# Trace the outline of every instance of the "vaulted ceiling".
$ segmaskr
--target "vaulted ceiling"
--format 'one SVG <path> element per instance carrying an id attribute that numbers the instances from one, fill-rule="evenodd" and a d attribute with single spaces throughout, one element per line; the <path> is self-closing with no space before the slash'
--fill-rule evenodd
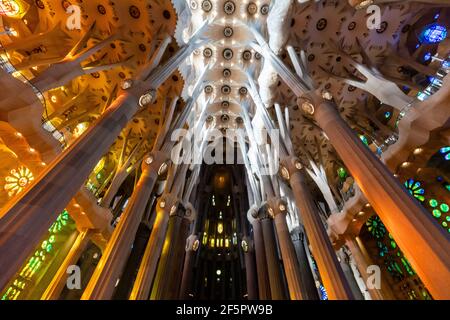
<path id="1" fill-rule="evenodd" d="M 176 113 L 180 111 L 192 91 L 192 87 L 206 68 L 203 94 L 196 104 L 190 123 L 194 123 L 206 107 L 206 120 L 209 127 L 229 130 L 241 126 L 244 108 L 253 118 L 257 109 L 251 91 L 251 81 L 255 81 L 261 101 L 276 120 L 273 104 L 279 104 L 289 123 L 290 134 L 296 152 L 305 164 L 311 159 L 324 166 L 330 183 L 337 189 L 339 182 L 338 169 L 344 167 L 327 138 L 311 118 L 299 110 L 294 93 L 277 74 L 268 61 L 254 49 L 254 28 L 263 34 L 270 47 L 293 70 L 298 70 L 298 62 L 306 73 L 305 78 L 310 85 L 318 87 L 334 99 L 342 116 L 358 134 L 363 135 L 374 149 L 383 144 L 385 139 L 397 133 L 396 122 L 400 111 L 389 105 L 383 104 L 369 92 L 350 84 L 349 80 L 365 82 L 365 76 L 356 68 L 358 63 L 375 70 L 385 78 L 397 84 L 405 93 L 413 97 L 428 84 L 422 79 L 437 70 L 437 65 L 423 61 L 425 52 L 437 53 L 438 45 L 416 47 L 418 35 L 422 27 L 433 21 L 449 22 L 449 10 L 410 2 L 399 2 L 381 5 L 381 26 L 376 29 L 367 29 L 367 10 L 356 10 L 345 0 L 300 1 L 156 0 L 95 0 L 83 1 L 39 0 L 19 0 L 28 9 L 22 17 L 3 17 L 3 25 L 13 31 L 0 36 L 0 40 L 10 62 L 26 77 L 31 79 L 45 70 L 49 64 L 61 61 L 88 32 L 90 38 L 83 44 L 87 48 L 113 35 L 114 40 L 86 60 L 84 66 L 92 67 L 116 63 L 114 68 L 80 76 L 61 87 L 45 92 L 46 102 L 43 118 L 63 135 L 62 143 L 67 146 L 95 121 L 116 95 L 118 88 L 125 79 L 133 78 L 167 36 L 174 38 L 165 53 L 163 60 L 167 59 L 182 46 L 206 23 L 208 27 L 202 36 L 207 42 L 195 51 L 158 90 L 158 96 L 152 105 L 140 111 L 122 132 L 105 157 L 101 177 L 92 176 L 94 183 L 101 185 L 119 163 L 121 157 L 133 154 L 133 163 L 137 163 L 146 151 L 151 150 L 156 133 L 168 106 L 175 97 L 183 97 L 177 103 Z M 66 25 L 69 15 L 66 11 L 71 4 L 81 8 L 81 30 L 68 30 Z M 255 128 L 262 127 L 261 121 L 255 116 L 252 123 Z"/>

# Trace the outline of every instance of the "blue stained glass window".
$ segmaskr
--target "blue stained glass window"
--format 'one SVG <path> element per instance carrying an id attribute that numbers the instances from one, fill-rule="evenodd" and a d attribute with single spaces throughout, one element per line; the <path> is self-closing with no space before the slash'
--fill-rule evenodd
<path id="1" fill-rule="evenodd" d="M 449 161 L 450 159 L 450 148 L 449 146 L 445 146 L 447 147 L 444 147 L 440 149 L 440 153 L 444 156 L 445 160 Z"/>
<path id="2" fill-rule="evenodd" d="M 328 300 L 328 296 L 326 291 L 323 285 L 320 285 L 319 290 L 320 290 L 321 300 Z"/>
<path id="3" fill-rule="evenodd" d="M 364 144 L 368 146 L 369 144 L 368 139 L 363 135 L 361 135 L 359 136 L 361 140 Z"/>
<path id="4" fill-rule="evenodd" d="M 433 24 L 426 26 L 419 37 L 420 41 L 429 44 L 433 44 L 442 42 L 446 38 L 448 33 L 446 28 L 443 26 L 436 23 L 433 23 Z"/>
<path id="5" fill-rule="evenodd" d="M 417 199 L 422 202 L 425 200 L 425 197 L 423 196 L 425 192 L 424 188 L 422 188 L 421 183 L 412 179 L 408 179 L 404 184 L 407 189 L 408 189 L 409 193 Z"/>

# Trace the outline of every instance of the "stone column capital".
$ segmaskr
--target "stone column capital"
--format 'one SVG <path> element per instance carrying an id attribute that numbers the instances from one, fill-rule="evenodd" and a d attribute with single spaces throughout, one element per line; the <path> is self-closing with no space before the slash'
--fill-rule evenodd
<path id="1" fill-rule="evenodd" d="M 273 218 L 280 214 L 285 215 L 286 215 L 287 211 L 287 203 L 286 199 L 277 197 L 273 197 L 267 200 L 267 210 L 269 215 Z"/>
<path id="2" fill-rule="evenodd" d="M 250 237 L 246 236 L 243 236 L 241 242 L 241 247 L 243 251 L 245 254 L 250 253 L 254 251 L 254 244 Z"/>
<path id="3" fill-rule="evenodd" d="M 155 88 L 149 88 L 149 84 L 144 81 L 137 79 L 127 79 L 122 82 L 121 89 L 122 91 L 127 92 L 135 98 L 139 106 L 143 107 L 147 106 L 155 101 L 157 94 Z"/>
<path id="4" fill-rule="evenodd" d="M 170 216 L 178 214 L 177 213 L 180 205 L 182 205 L 180 199 L 177 195 L 168 193 L 164 193 L 158 200 L 156 208 L 157 212 L 158 213 L 162 213 Z"/>
<path id="5" fill-rule="evenodd" d="M 184 208 L 185 208 L 184 212 L 184 216 L 182 217 L 192 222 L 196 219 L 197 215 L 197 212 L 193 206 L 189 201 L 188 203 L 184 204 Z"/>
<path id="6" fill-rule="evenodd" d="M 317 107 L 324 103 L 330 103 L 326 100 L 330 100 L 331 96 L 326 90 L 322 92 L 318 90 L 312 91 L 307 92 L 297 98 L 297 105 L 306 115 L 313 116 L 315 115 Z"/>
<path id="7" fill-rule="evenodd" d="M 191 234 L 186 240 L 186 246 L 185 248 L 186 252 L 193 251 L 197 251 L 200 245 L 198 236 L 195 234 Z"/>
<path id="8" fill-rule="evenodd" d="M 299 158 L 294 156 L 287 156 L 283 158 L 282 158 L 280 162 L 280 171 L 279 173 L 283 179 L 289 181 L 293 174 L 296 172 L 300 171 L 303 167 L 301 163 Z"/>
<path id="9" fill-rule="evenodd" d="M 263 202 L 260 206 L 254 205 L 251 207 L 247 213 L 247 217 L 250 223 L 253 224 L 256 220 L 260 220 L 270 218 L 272 217 L 269 215 L 267 202 Z"/>
<path id="10" fill-rule="evenodd" d="M 374 0 L 348 0 L 349 5 L 353 7 L 358 10 L 361 9 L 365 8 L 374 3 Z"/>
<path id="11" fill-rule="evenodd" d="M 257 219 L 261 220 L 268 219 L 273 219 L 274 217 L 274 212 L 272 208 L 269 205 L 267 201 L 264 201 L 258 209 L 257 214 Z"/>
<path id="12" fill-rule="evenodd" d="M 146 155 L 142 163 L 142 171 L 145 172 L 150 170 L 151 171 L 157 172 L 158 176 L 163 175 L 167 170 L 169 165 L 170 159 L 169 155 L 165 152 L 159 151 L 152 151 Z"/>
<path id="13" fill-rule="evenodd" d="M 258 217 L 258 209 L 257 205 L 253 205 L 248 211 L 247 214 L 247 218 L 250 223 L 253 224 Z"/>

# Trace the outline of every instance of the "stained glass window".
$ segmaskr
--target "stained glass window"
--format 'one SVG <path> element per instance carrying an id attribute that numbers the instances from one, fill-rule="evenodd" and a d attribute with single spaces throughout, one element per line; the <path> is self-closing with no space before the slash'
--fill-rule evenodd
<path id="1" fill-rule="evenodd" d="M 337 170 L 338 174 L 338 175 L 341 180 L 345 180 L 347 178 L 347 174 L 348 175 L 346 170 L 342 167 L 341 167 Z"/>
<path id="2" fill-rule="evenodd" d="M 359 136 L 361 140 L 364 144 L 368 146 L 369 144 L 367 137 L 363 135 L 361 135 Z"/>
<path id="3" fill-rule="evenodd" d="M 366 224 L 370 233 L 376 238 L 379 239 L 383 237 L 386 233 L 386 229 L 384 225 L 378 216 L 373 216 L 367 220 Z"/>
<path id="4" fill-rule="evenodd" d="M 328 300 L 328 296 L 324 286 L 322 285 L 319 286 L 320 296 L 321 300 Z"/>
<path id="5" fill-rule="evenodd" d="M 440 25 L 437 23 L 433 23 L 433 24 L 426 26 L 419 37 L 420 41 L 429 44 L 434 44 L 439 43 L 446 39 L 448 33 L 446 28 L 444 26 Z"/>
<path id="6" fill-rule="evenodd" d="M 385 119 L 390 119 L 392 115 L 393 114 L 389 111 L 385 112 L 384 115 Z"/>
<path id="7" fill-rule="evenodd" d="M 375 215 L 370 218 L 365 225 L 365 230 L 361 234 L 367 244 L 367 248 L 371 255 L 377 265 L 383 266 L 389 275 L 389 283 L 402 295 L 404 299 L 431 299 L 431 297 L 425 288 L 407 259 L 399 247 L 394 238 L 387 230 L 380 218 Z"/>
<path id="8" fill-rule="evenodd" d="M 56 220 L 49 229 L 49 232 L 39 246 L 20 271 L 17 277 L 2 294 L 0 300 L 10 300 L 25 299 L 29 293 L 30 294 L 38 282 L 37 278 L 42 277 L 42 274 L 48 270 L 48 267 L 61 249 L 61 248 L 68 237 L 75 228 L 75 224 L 66 209 L 57 218 Z"/>
<path id="9" fill-rule="evenodd" d="M 445 160 L 449 161 L 450 159 L 450 146 L 445 146 L 447 147 L 444 147 L 439 150 L 440 154 L 442 154 L 443 155 Z"/>
<path id="10" fill-rule="evenodd" d="M 423 202 L 425 199 L 424 195 L 425 191 L 421 186 L 421 182 L 413 180 L 414 179 L 408 179 L 404 184 L 408 190 L 410 194 L 420 201 Z"/>
<path id="11" fill-rule="evenodd" d="M 439 223 L 450 233 L 450 228 L 448 228 L 447 218 L 450 219 L 449 213 L 450 209 L 449 205 L 444 201 L 439 199 L 439 197 L 435 198 L 429 198 L 425 202 L 425 190 L 422 185 L 422 183 L 413 179 L 408 179 L 405 183 L 406 187 L 410 193 L 412 195 L 421 202 L 424 207 L 431 213 L 434 218 L 438 219 Z M 441 148 L 441 150 L 450 152 L 450 147 L 444 147 L 446 148 Z M 447 182 L 444 182 L 444 187 L 448 190 L 450 190 Z M 444 179 L 441 177 L 438 177 L 436 181 L 443 182 Z M 430 195 L 430 197 L 434 195 Z"/>

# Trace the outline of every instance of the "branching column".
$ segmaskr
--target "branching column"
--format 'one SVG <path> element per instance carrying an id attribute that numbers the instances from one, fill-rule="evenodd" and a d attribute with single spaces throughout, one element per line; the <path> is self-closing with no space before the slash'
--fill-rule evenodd
<path id="1" fill-rule="evenodd" d="M 298 227 L 291 231 L 291 236 L 293 240 L 294 246 L 297 256 L 299 262 L 301 279 L 302 287 L 302 295 L 307 298 L 304 300 L 320 300 L 315 282 L 315 280 L 310 267 L 307 254 L 305 233 Z"/>
<path id="2" fill-rule="evenodd" d="M 178 197 L 171 194 L 164 194 L 158 201 L 156 209 L 157 214 L 149 240 L 146 247 L 132 291 L 130 295 L 130 300 L 145 300 L 149 298 L 152 284 L 154 278 L 161 253 L 168 226 L 170 213 L 172 210 L 176 211 L 178 206 Z"/>
<path id="3" fill-rule="evenodd" d="M 274 222 L 279 242 L 283 263 L 288 285 L 289 293 L 291 300 L 304 300 L 305 298 L 302 294 L 300 268 L 296 255 L 294 246 L 291 238 L 286 220 L 287 206 L 286 202 L 280 199 L 274 198 L 268 200 L 270 213 L 274 215 Z"/>
<path id="4" fill-rule="evenodd" d="M 253 235 L 256 258 L 256 267 L 258 284 L 259 300 L 269 300 L 271 297 L 269 280 L 266 257 L 265 251 L 265 247 L 261 224 L 258 214 L 256 209 L 250 209 L 247 215 L 249 220 L 252 225 L 253 231 Z"/>
<path id="5" fill-rule="evenodd" d="M 52 161 L 31 186 L 5 206 L 0 212 L 0 271 L 0 287 L 4 287 L 36 245 L 42 236 L 83 184 L 99 160 L 107 151 L 121 131 L 137 112 L 140 106 L 145 106 L 151 103 L 156 94 L 152 88 L 158 88 L 201 42 L 194 41 L 187 46 L 182 48 L 169 59 L 167 63 L 153 70 L 151 65 L 144 69 L 144 73 L 138 79 L 124 81 L 122 87 L 125 91 L 120 92 L 117 99 L 105 110 L 97 121 L 91 125 L 89 129 L 60 155 Z"/>
<path id="6" fill-rule="evenodd" d="M 353 296 L 337 258 L 325 228 L 320 218 L 319 213 L 312 198 L 312 196 L 306 183 L 305 173 L 298 159 L 294 158 L 287 158 L 282 160 L 282 174 L 284 178 L 288 178 L 293 191 L 295 201 L 298 207 L 309 240 L 311 245 L 313 254 L 316 260 L 321 277 L 330 299 L 343 300 L 353 299 Z"/>
<path id="7" fill-rule="evenodd" d="M 76 265 L 77 262 L 86 248 L 87 244 L 89 243 L 92 232 L 92 229 L 85 229 L 79 233 L 69 252 L 56 273 L 51 282 L 42 296 L 40 300 L 54 300 L 58 299 L 65 286 L 68 275 L 68 268 L 72 265 Z"/>
<path id="8" fill-rule="evenodd" d="M 286 299 L 282 275 L 279 260 L 275 235 L 273 222 L 272 218 L 269 213 L 266 205 L 263 205 L 259 211 L 259 216 L 261 220 L 261 223 L 264 240 L 264 244 L 266 256 L 268 271 L 270 287 L 271 297 L 272 300 L 282 300 Z"/>
<path id="9" fill-rule="evenodd" d="M 146 157 L 142 165 L 142 173 L 133 193 L 125 210 L 121 215 L 120 220 L 109 241 L 100 261 L 96 268 L 84 293 L 81 299 L 90 300 L 110 299 L 113 295 L 116 283 L 120 276 L 126 263 L 131 250 L 131 246 L 135 238 L 136 233 L 145 211 L 146 206 L 152 192 L 158 176 L 158 171 L 163 164 L 167 161 L 166 155 L 160 152 L 156 152 Z"/>
<path id="10" fill-rule="evenodd" d="M 192 285 L 194 273 L 193 270 L 194 266 L 194 262 L 197 251 L 199 247 L 199 240 L 197 235 L 192 235 L 188 237 L 186 244 L 186 250 L 181 283 L 179 299 L 186 300 L 191 298 L 190 294 L 192 289 Z"/>
<path id="11" fill-rule="evenodd" d="M 245 236 L 242 241 L 242 243 L 244 254 L 246 272 L 246 276 L 247 296 L 248 300 L 258 300 L 257 277 L 255 261 L 255 253 L 254 246 L 252 242 L 249 238 Z"/>
<path id="12" fill-rule="evenodd" d="M 44 233 L 55 220 L 59 214 L 78 191 L 98 161 L 112 144 L 122 130 L 138 109 L 138 101 L 129 92 L 123 92 L 102 115 L 100 119 L 89 128 L 86 132 L 51 163 L 47 167 L 31 186 L 3 208 L 0 212 L 0 271 L 0 287 L 4 287 L 36 245 Z"/>
<path id="13" fill-rule="evenodd" d="M 194 217 L 194 212 L 191 210 L 179 207 L 174 213 L 171 209 L 171 215 L 169 219 L 169 224 L 165 240 L 153 286 L 151 296 L 151 300 L 159 300 L 178 299 L 180 289 L 186 240 L 189 232 L 189 227 L 192 222 Z"/>
<path id="14" fill-rule="evenodd" d="M 325 133 L 366 197 L 388 229 L 393 235 L 404 253 L 434 298 L 439 299 L 450 299 L 450 253 L 448 249 L 450 242 L 450 237 L 443 228 L 436 223 L 433 218 L 419 202 L 413 198 L 382 162 L 361 141 L 342 118 L 333 104 L 326 101 L 314 94 L 310 94 L 306 98 L 299 98 L 299 104 L 305 112 L 311 114 Z"/>
<path id="15" fill-rule="evenodd" d="M 353 238 L 347 237 L 345 244 L 349 249 L 355 261 L 357 267 L 362 277 L 373 300 L 391 300 L 395 298 L 387 282 L 388 281 L 381 281 L 381 288 L 374 288 L 369 282 L 368 266 L 374 265 L 359 238 Z"/>

